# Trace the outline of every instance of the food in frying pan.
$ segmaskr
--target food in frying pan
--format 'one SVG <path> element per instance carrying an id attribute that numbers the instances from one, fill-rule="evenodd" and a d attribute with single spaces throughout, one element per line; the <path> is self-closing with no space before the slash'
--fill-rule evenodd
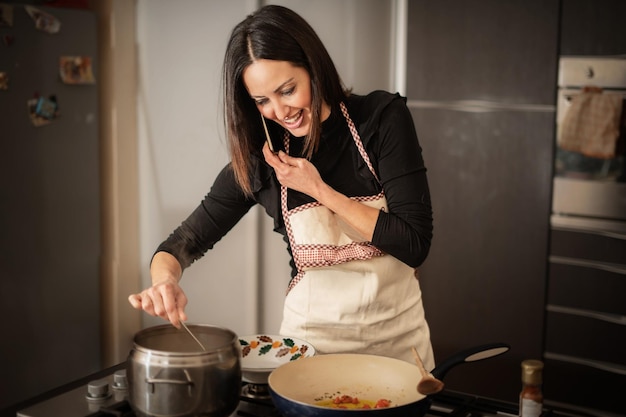
<path id="1" fill-rule="evenodd" d="M 360 399 L 356 396 L 344 395 L 337 395 L 333 397 L 315 402 L 317 406 L 342 409 L 363 409 L 386 408 L 391 407 L 391 401 L 387 399 L 378 399 L 376 402 L 368 399 Z"/>

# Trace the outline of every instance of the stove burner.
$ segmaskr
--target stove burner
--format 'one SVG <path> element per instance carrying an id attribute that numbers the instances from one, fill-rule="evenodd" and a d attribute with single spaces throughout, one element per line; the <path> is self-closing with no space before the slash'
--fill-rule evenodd
<path id="1" fill-rule="evenodd" d="M 126 400 L 107 406 L 102 407 L 97 413 L 89 416 L 90 417 L 105 417 L 109 416 L 114 417 L 135 417 L 135 414 L 127 400 Z"/>
<path id="2" fill-rule="evenodd" d="M 242 397 L 253 399 L 262 400 L 271 400 L 271 398 L 269 390 L 269 386 L 266 384 L 259 384 L 249 383 L 244 385 L 242 389 Z"/>

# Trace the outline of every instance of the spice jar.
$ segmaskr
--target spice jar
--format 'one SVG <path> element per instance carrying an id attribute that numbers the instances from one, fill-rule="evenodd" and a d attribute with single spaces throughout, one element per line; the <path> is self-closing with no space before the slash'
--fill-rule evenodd
<path id="1" fill-rule="evenodd" d="M 522 373 L 522 389 L 520 393 L 519 412 L 519 417 L 537 417 L 541 416 L 543 407 L 542 378 L 543 362 L 538 360 L 525 360 L 521 363 Z"/>

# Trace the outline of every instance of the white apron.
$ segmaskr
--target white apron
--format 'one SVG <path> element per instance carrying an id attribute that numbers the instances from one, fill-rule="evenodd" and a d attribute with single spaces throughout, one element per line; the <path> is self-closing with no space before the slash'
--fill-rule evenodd
<path id="1" fill-rule="evenodd" d="M 393 357 L 414 363 L 411 347 L 416 347 L 427 369 L 435 367 L 428 326 L 425 318 L 416 270 L 359 238 L 351 228 L 330 210 L 315 201 L 288 211 L 287 202 L 287 188 L 281 185 L 281 207 L 295 264 L 298 272 L 291 282 L 286 296 L 280 333 L 306 340 L 314 346 L 319 354 L 347 352 L 362 353 Z M 341 109 L 349 127 L 356 146 L 373 175 L 378 179 L 345 105 L 341 102 Z M 351 198 L 364 204 L 383 210 L 388 210 L 384 192 L 377 195 Z M 289 153 L 289 139 L 285 134 L 285 149 Z"/>

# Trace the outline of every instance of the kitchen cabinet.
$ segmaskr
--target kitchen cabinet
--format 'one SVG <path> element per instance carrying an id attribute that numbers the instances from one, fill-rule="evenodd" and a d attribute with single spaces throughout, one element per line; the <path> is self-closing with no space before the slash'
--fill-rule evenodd
<path id="1" fill-rule="evenodd" d="M 427 318 L 430 324 L 436 357 L 440 360 L 465 347 L 493 341 L 511 343 L 511 351 L 502 357 L 453 369 L 445 379 L 446 386 L 452 389 L 513 401 L 520 389 L 520 363 L 525 358 L 541 358 L 545 278 L 546 243 L 548 226 L 546 209 L 549 202 L 549 187 L 541 180 L 550 176 L 550 150 L 538 151 L 544 139 L 541 130 L 550 131 L 553 122 L 550 114 L 505 112 L 501 113 L 460 113 L 449 110 L 413 109 L 414 119 L 422 141 L 429 174 L 434 214 L 434 240 L 429 257 L 421 269 L 421 282 Z M 451 128 L 460 124 L 461 133 Z"/>
<path id="2" fill-rule="evenodd" d="M 602 224 L 585 229 L 585 223 L 603 223 L 601 221 L 585 219 L 583 224 L 568 223 L 571 219 L 560 219 L 556 216 L 552 226 L 547 304 L 545 356 L 547 373 L 543 392 L 551 402 L 567 403 L 579 407 L 620 413 L 624 413 L 623 398 L 615 396 L 614 387 L 626 387 L 626 305 L 623 301 L 623 296 L 626 292 L 626 223 L 621 222 L 622 232 L 601 233 Z M 611 230 L 618 230 L 619 222 L 612 222 Z"/>
<path id="3" fill-rule="evenodd" d="M 553 150 L 558 40 L 559 1 L 437 1 L 415 0 L 409 2 L 408 17 L 407 95 L 428 170 L 434 214 L 434 237 L 430 254 L 420 271 L 424 302 L 436 357 L 439 361 L 465 347 L 495 341 L 510 343 L 511 351 L 501 357 L 456 368 L 445 377 L 446 388 L 516 402 L 521 386 L 520 361 L 531 358 L 541 359 L 542 352 Z"/>

